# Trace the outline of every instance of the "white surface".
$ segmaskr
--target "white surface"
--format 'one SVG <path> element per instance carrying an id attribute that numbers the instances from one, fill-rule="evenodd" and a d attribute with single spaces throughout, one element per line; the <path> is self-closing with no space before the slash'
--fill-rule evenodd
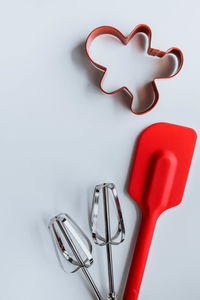
<path id="1" fill-rule="evenodd" d="M 20 300 L 86 299 L 92 299 L 85 282 L 80 275 L 65 275 L 57 263 L 47 228 L 48 220 L 57 213 L 67 211 L 89 235 L 88 216 L 94 185 L 106 181 L 112 181 L 117 185 L 125 220 L 127 234 L 125 243 L 114 251 L 116 284 L 120 300 L 128 269 L 128 253 L 132 252 L 135 239 L 134 235 L 139 219 L 135 204 L 127 195 L 128 170 L 131 164 L 134 145 L 138 134 L 149 125 L 156 122 L 164 121 L 192 127 L 198 131 L 200 126 L 199 75 L 200 64 L 198 54 L 200 43 L 198 29 L 200 25 L 199 12 L 199 1 L 189 0 L 163 2 L 157 1 L 97 1 L 9 0 L 0 3 L 0 26 L 1 30 L 0 61 L 0 134 L 1 146 L 0 171 L 1 183 L 0 194 L 1 208 L 0 212 L 1 228 L 0 266 L 1 299 L 8 300 L 16 299 Z M 94 68 L 88 66 L 88 61 L 84 56 L 83 44 L 89 32 L 99 25 L 110 25 L 116 27 L 126 35 L 139 23 L 145 23 L 151 27 L 153 34 L 152 47 L 165 50 L 172 46 L 177 46 L 183 51 L 185 59 L 183 70 L 175 79 L 159 81 L 158 86 L 160 93 L 159 103 L 153 111 L 143 116 L 134 116 L 118 96 L 108 96 L 101 93 L 94 83 Z M 199 200 L 200 189 L 199 180 L 200 173 L 199 146 L 198 142 L 182 205 L 163 214 L 158 222 L 141 290 L 140 300 L 198 300 L 200 296 L 199 275 L 200 277 Z M 90 270 L 104 295 L 107 289 L 106 265 L 102 250 L 94 247 L 95 264 Z"/>

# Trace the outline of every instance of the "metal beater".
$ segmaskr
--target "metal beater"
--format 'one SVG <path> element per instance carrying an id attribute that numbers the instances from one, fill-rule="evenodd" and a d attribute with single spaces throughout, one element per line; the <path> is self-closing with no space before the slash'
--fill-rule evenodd
<path id="1" fill-rule="evenodd" d="M 49 224 L 49 228 L 53 242 L 55 247 L 56 253 L 62 268 L 65 272 L 65 269 L 62 260 L 63 259 L 68 262 L 76 268 L 71 272 L 73 273 L 81 269 L 83 273 L 92 287 L 98 300 L 103 300 L 103 299 L 88 270 L 93 262 L 92 251 L 92 246 L 88 238 L 76 223 L 66 214 L 63 213 L 58 215 L 51 219 Z"/>
<path id="2" fill-rule="evenodd" d="M 92 236 L 96 244 L 102 246 L 106 246 L 107 258 L 108 272 L 109 286 L 109 290 L 108 299 L 115 300 L 116 298 L 114 283 L 113 261 L 112 254 L 112 245 L 118 245 L 124 241 L 125 231 L 124 223 L 123 219 L 120 205 L 119 200 L 115 186 L 113 183 L 105 183 L 96 186 L 94 192 L 93 203 L 92 207 L 91 220 L 91 226 Z M 99 203 L 101 198 L 103 198 L 104 213 L 105 227 L 105 237 L 98 233 L 98 228 L 97 230 L 98 225 L 99 213 Z M 111 222 L 110 205 L 109 201 L 110 199 L 109 194 L 113 196 L 111 197 L 114 201 L 115 206 L 117 214 L 117 227 L 113 234 L 112 232 L 111 227 Z M 100 197 L 101 193 L 103 197 Z"/>

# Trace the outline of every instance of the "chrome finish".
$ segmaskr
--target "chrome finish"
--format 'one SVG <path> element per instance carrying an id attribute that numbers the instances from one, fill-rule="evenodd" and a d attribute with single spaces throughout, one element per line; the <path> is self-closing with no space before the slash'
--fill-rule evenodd
<path id="1" fill-rule="evenodd" d="M 112 258 L 112 245 L 118 245 L 124 241 L 125 233 L 125 229 L 119 200 L 115 186 L 113 183 L 104 183 L 95 187 L 93 201 L 91 219 L 91 229 L 93 238 L 95 243 L 101 246 L 106 246 L 107 258 L 108 272 L 109 286 L 109 290 L 108 299 L 112 300 L 116 300 L 116 295 L 114 285 L 113 259 Z M 101 189 L 103 196 L 104 212 L 105 226 L 105 237 L 98 233 L 97 225 L 98 221 L 100 195 Z M 117 213 L 118 224 L 117 228 L 114 232 L 113 237 L 111 231 L 111 220 L 109 200 L 109 190 L 111 191 L 112 195 L 115 205 Z"/>
<path id="2" fill-rule="evenodd" d="M 84 233 L 76 223 L 66 214 L 60 214 L 50 220 L 49 228 L 51 235 L 56 251 L 57 256 L 62 267 L 65 272 L 63 265 L 61 260 L 60 255 L 66 260 L 70 263 L 75 266 L 75 270 L 71 273 L 73 273 L 81 269 L 83 273 L 92 287 L 98 300 L 104 300 L 100 293 L 91 276 L 87 268 L 90 267 L 93 262 L 92 253 L 92 246 L 89 240 Z M 70 249 L 72 253 L 71 255 L 67 250 L 65 245 L 68 245 Z"/>
<path id="3" fill-rule="evenodd" d="M 107 260 L 108 271 L 109 287 L 109 293 L 108 297 L 109 299 L 113 299 L 117 298 L 115 296 L 114 280 L 113 267 L 112 250 L 112 247 L 110 243 L 109 242 L 111 239 L 110 219 L 109 198 L 108 191 L 108 187 L 104 185 L 103 190 L 104 206 L 105 224 L 105 235 L 107 243 L 106 242 Z"/>

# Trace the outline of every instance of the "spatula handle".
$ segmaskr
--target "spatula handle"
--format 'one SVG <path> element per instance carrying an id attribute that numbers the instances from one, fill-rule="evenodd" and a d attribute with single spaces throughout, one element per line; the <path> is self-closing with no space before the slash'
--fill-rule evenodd
<path id="1" fill-rule="evenodd" d="M 139 293 L 147 260 L 152 240 L 155 227 L 156 223 L 156 218 L 155 218 L 148 216 L 150 217 L 143 217 L 141 224 L 133 257 L 129 273 L 124 295 L 123 300 L 137 300 L 138 298 Z"/>

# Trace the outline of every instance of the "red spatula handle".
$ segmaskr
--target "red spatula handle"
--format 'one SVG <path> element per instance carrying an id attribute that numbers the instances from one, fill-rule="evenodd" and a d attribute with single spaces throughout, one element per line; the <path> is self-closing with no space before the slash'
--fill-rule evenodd
<path id="1" fill-rule="evenodd" d="M 142 219 L 142 220 L 135 249 L 130 269 L 126 286 L 124 295 L 123 300 L 137 300 L 138 298 L 139 293 L 146 264 L 151 244 L 155 227 L 157 218 L 151 217 L 150 216 Z"/>

